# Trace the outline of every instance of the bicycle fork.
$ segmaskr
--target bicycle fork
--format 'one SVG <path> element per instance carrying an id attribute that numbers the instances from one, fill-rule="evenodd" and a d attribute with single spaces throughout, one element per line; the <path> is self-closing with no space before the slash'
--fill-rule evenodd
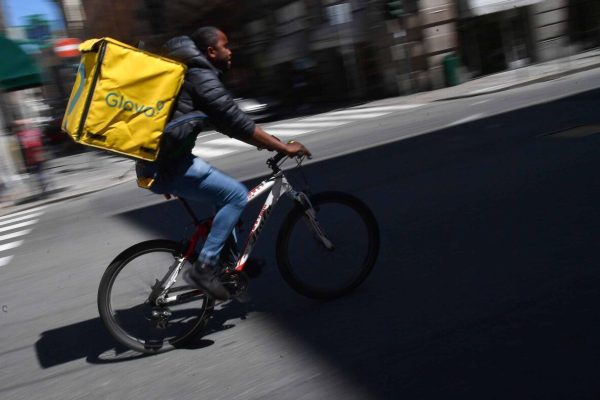
<path id="1" fill-rule="evenodd" d="M 318 221 L 315 210 L 307 195 L 302 192 L 297 192 L 293 194 L 294 199 L 300 204 L 304 211 L 303 218 L 309 228 L 313 233 L 315 239 L 323 245 L 327 250 L 332 251 L 335 249 L 335 245 L 331 242 L 323 231 Z"/>

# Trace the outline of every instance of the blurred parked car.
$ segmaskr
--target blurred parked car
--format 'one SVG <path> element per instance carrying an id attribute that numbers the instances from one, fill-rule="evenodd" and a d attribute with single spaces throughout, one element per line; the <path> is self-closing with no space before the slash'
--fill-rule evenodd
<path id="1" fill-rule="evenodd" d="M 255 121 L 263 121 L 272 119 L 278 115 L 280 106 L 279 102 L 269 98 L 263 97 L 249 98 L 251 97 L 236 97 L 234 100 L 240 109 L 253 119 Z"/>

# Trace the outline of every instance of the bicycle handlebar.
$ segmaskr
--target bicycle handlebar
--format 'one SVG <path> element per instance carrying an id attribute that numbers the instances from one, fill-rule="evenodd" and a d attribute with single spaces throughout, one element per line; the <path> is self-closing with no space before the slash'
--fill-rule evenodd
<path id="1" fill-rule="evenodd" d="M 300 153 L 294 157 L 290 157 L 286 154 L 281 152 L 278 152 L 275 156 L 268 159 L 266 163 L 273 171 L 274 172 L 278 172 L 280 171 L 279 164 L 286 158 L 296 158 L 300 160 L 298 164 L 301 164 L 305 156 L 305 154 L 304 153 Z"/>
<path id="2" fill-rule="evenodd" d="M 278 164 L 285 158 L 288 156 L 284 153 L 280 152 L 278 152 L 275 156 L 268 159 L 266 163 L 273 171 L 273 172 L 277 172 L 280 171 L 279 166 Z"/>

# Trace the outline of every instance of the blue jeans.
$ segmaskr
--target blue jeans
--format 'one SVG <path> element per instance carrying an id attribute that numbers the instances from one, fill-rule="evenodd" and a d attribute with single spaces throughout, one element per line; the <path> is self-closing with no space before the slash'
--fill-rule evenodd
<path id="1" fill-rule="evenodd" d="M 157 181 L 152 185 L 151 190 L 156 193 L 163 194 L 169 193 L 189 200 L 208 200 L 214 203 L 218 209 L 214 217 L 210 232 L 199 254 L 198 261 L 214 266 L 218 264 L 221 251 L 228 237 L 232 233 L 247 202 L 248 191 L 244 185 L 213 167 L 201 159 L 191 156 L 183 158 L 169 168 L 170 172 L 161 175 Z"/>

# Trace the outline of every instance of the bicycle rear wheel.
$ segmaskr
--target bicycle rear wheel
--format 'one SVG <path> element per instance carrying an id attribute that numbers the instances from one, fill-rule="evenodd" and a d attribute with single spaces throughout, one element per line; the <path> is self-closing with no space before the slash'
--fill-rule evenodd
<path id="1" fill-rule="evenodd" d="M 151 240 L 134 245 L 117 256 L 109 266 L 102 277 L 98 292 L 98 308 L 102 321 L 112 336 L 120 343 L 131 349 L 144 353 L 157 353 L 170 350 L 185 343 L 204 327 L 214 306 L 214 300 L 200 291 L 190 288 L 179 276 L 167 294 L 172 300 L 166 304 L 157 304 L 153 294 L 161 291 L 156 289 L 178 262 L 182 253 L 181 244 L 167 240 Z"/>
<path id="2" fill-rule="evenodd" d="M 315 212 L 319 228 L 332 245 L 328 247 L 327 240 L 323 241 L 315 231 L 301 206 L 295 207 L 287 216 L 279 232 L 276 252 L 279 270 L 287 283 L 295 290 L 306 297 L 318 299 L 333 299 L 349 293 L 365 280 L 374 266 L 379 250 L 379 232 L 376 220 L 369 208 L 360 200 L 348 194 L 340 192 L 322 192 L 310 198 Z"/>

